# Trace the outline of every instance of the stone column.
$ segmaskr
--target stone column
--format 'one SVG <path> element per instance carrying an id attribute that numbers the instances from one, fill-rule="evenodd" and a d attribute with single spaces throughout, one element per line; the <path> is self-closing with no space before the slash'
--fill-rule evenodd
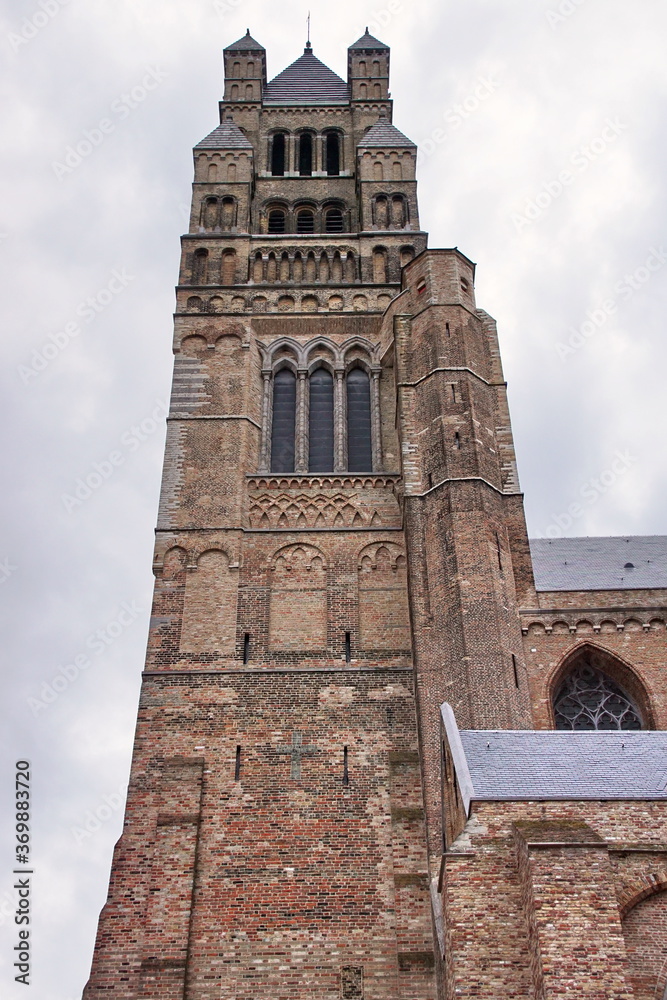
<path id="1" fill-rule="evenodd" d="M 371 421 L 372 443 L 372 456 L 373 472 L 377 473 L 382 472 L 382 434 L 380 400 L 380 388 L 381 368 L 371 370 Z"/>
<path id="2" fill-rule="evenodd" d="M 347 470 L 347 436 L 346 431 L 347 427 L 346 386 L 343 370 L 336 370 L 334 376 L 334 472 L 343 472 Z"/>
<path id="3" fill-rule="evenodd" d="M 272 411 L 273 383 L 271 371 L 263 371 L 262 432 L 259 471 L 261 474 L 270 473 L 271 455 Z"/>
<path id="4" fill-rule="evenodd" d="M 308 432 L 309 420 L 309 385 L 306 371 L 299 371 L 297 378 L 296 423 L 296 446 L 295 469 L 297 474 L 308 474 L 309 444 L 309 436 Z"/>

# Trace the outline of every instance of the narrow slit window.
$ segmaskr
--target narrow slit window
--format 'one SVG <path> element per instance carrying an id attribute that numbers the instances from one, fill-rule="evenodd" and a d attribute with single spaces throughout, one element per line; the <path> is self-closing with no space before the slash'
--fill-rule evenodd
<path id="1" fill-rule="evenodd" d="M 351 662 L 351 633 L 346 631 L 345 636 L 345 657 L 347 663 Z"/>
<path id="2" fill-rule="evenodd" d="M 235 781 L 238 782 L 241 776 L 241 746 L 237 746 L 236 750 L 235 769 Z"/>
<path id="3" fill-rule="evenodd" d="M 246 664 L 249 662 L 250 654 L 250 634 L 246 632 L 244 636 L 243 659 L 243 663 Z"/>
<path id="4" fill-rule="evenodd" d="M 273 136 L 271 156 L 271 172 L 273 176 L 284 176 L 285 172 L 285 156 L 286 148 L 285 135 L 281 132 Z"/>
<path id="5" fill-rule="evenodd" d="M 333 471 L 334 459 L 334 438 L 333 415 L 334 399 L 332 375 L 325 368 L 318 368 L 310 377 L 309 457 L 309 471 L 313 473 L 325 473 Z"/>
<path id="6" fill-rule="evenodd" d="M 295 427 L 296 405 L 296 377 L 289 369 L 283 369 L 274 377 L 273 396 L 273 414 L 271 456 L 271 473 L 293 473 L 295 466 Z"/>
<path id="7" fill-rule="evenodd" d="M 309 133 L 304 133 L 300 136 L 299 145 L 299 174 L 302 176 L 311 176 L 313 171 L 313 136 Z"/>
<path id="8" fill-rule="evenodd" d="M 349 783 L 349 755 L 348 748 L 346 745 L 344 748 L 343 761 L 343 785 L 348 787 Z"/>
<path id="9" fill-rule="evenodd" d="M 517 689 L 520 687 L 518 670 L 517 660 L 515 654 L 512 654 L 512 660 L 515 686 Z"/>
<path id="10" fill-rule="evenodd" d="M 455 449 L 457 450 L 461 450 L 461 438 L 459 432 L 455 432 Z"/>
<path id="11" fill-rule="evenodd" d="M 348 472 L 372 472 L 372 444 L 370 382 L 368 374 L 361 369 L 355 368 L 347 376 L 348 454 Z"/>

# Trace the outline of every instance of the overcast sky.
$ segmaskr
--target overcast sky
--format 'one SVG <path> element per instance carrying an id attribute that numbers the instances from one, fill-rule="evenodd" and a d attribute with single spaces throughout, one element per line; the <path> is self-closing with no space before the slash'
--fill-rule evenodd
<path id="1" fill-rule="evenodd" d="M 0 583 L 4 691 L 0 767 L 0 992 L 5 999 L 78 1000 L 89 970 L 98 913 L 105 899 L 111 852 L 122 825 L 121 794 L 128 770 L 152 588 L 151 561 L 170 378 L 173 295 L 192 179 L 191 147 L 215 126 L 222 87 L 221 49 L 249 29 L 266 47 L 270 78 L 302 54 L 308 8 L 312 10 L 314 52 L 336 72 L 346 75 L 346 49 L 366 28 L 392 46 L 392 88 L 397 126 L 420 144 L 420 213 L 432 247 L 457 246 L 477 263 L 477 303 L 498 319 L 530 534 L 667 534 L 664 375 L 667 359 L 667 204 L 664 196 L 667 4 L 658 0 L 340 0 L 334 5 L 315 0 L 2 0 L 0 7 L 3 187 L 0 208 L 0 254 L 5 346 L 0 395 L 3 474 Z M 31 994 L 13 982 L 13 767 L 17 759 L 31 759 L 34 773 L 34 984 Z M 88 496 L 76 496 L 77 480 L 96 471 L 108 477 Z M 79 163 L 67 150 L 85 140 L 95 143 Z M 572 520 L 567 509 L 580 500 L 581 513 Z"/>

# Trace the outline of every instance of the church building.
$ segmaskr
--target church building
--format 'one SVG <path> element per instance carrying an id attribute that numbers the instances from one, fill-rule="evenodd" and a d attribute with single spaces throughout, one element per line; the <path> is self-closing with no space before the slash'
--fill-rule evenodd
<path id="1" fill-rule="evenodd" d="M 495 322 L 475 301 L 475 264 L 458 249 L 430 249 L 419 218 L 416 145 L 392 124 L 389 48 L 367 32 L 349 48 L 346 80 L 319 61 L 310 44 L 293 64 L 269 81 L 266 50 L 249 33 L 226 49 L 220 125 L 196 146 L 190 231 L 183 237 L 173 345 L 175 365 L 154 561 L 155 593 L 123 835 L 116 847 L 85 1000 L 604 1000 L 667 1000 L 667 538 L 528 539 Z"/>

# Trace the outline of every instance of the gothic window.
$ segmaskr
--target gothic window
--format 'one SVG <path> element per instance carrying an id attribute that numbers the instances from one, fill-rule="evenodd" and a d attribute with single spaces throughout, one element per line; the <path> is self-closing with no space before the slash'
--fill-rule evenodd
<path id="1" fill-rule="evenodd" d="M 554 699 L 554 711 L 556 728 L 560 730 L 638 730 L 644 728 L 639 710 L 627 694 L 611 679 L 593 666 L 588 659 L 582 659 L 567 676 L 559 688 Z"/>
<path id="2" fill-rule="evenodd" d="M 269 234 L 282 234 L 286 232 L 286 212 L 282 209 L 271 209 L 268 214 L 268 230 Z"/>
<path id="3" fill-rule="evenodd" d="M 304 234 L 311 234 L 315 232 L 315 212 L 311 209 L 300 209 L 297 213 L 297 233 Z"/>
<path id="4" fill-rule="evenodd" d="M 347 394 L 348 472 L 371 472 L 373 467 L 371 437 L 371 406 L 370 383 L 368 374 L 361 369 L 355 368 L 348 373 L 346 381 Z"/>
<path id="5" fill-rule="evenodd" d="M 343 211 L 339 208 L 331 208 L 326 211 L 325 218 L 325 233 L 342 233 L 344 230 L 344 220 Z"/>
<path id="6" fill-rule="evenodd" d="M 197 285 L 206 284 L 208 279 L 208 251 L 204 249 L 195 250 L 192 277 L 192 284 Z"/>
<path id="7" fill-rule="evenodd" d="M 283 369 L 276 374 L 273 383 L 273 415 L 271 445 L 271 473 L 293 473 L 295 469 L 295 428 L 296 406 L 296 379 L 293 373 L 288 369 Z"/>
<path id="8" fill-rule="evenodd" d="M 342 353 L 331 341 L 299 347 L 289 339 L 286 343 L 276 342 L 267 357 L 268 369 L 264 371 L 263 426 L 259 471 L 276 473 L 317 474 L 336 472 L 377 472 L 381 467 L 380 391 L 379 374 L 371 371 L 373 348 L 370 343 L 354 343 Z M 294 299 L 284 304 L 283 310 L 294 309 Z"/>
<path id="9" fill-rule="evenodd" d="M 333 418 L 334 402 L 333 377 L 325 368 L 318 368 L 311 376 L 309 382 L 310 396 L 309 419 L 309 471 L 316 473 L 332 472 L 334 467 L 334 422 Z"/>
<path id="10" fill-rule="evenodd" d="M 340 137 L 338 132 L 332 130 L 325 133 L 326 172 L 328 176 L 338 176 L 340 172 L 341 157 L 340 152 Z"/>
<path id="11" fill-rule="evenodd" d="M 286 137 L 284 133 L 276 133 L 273 137 L 271 147 L 271 172 L 273 176 L 284 176 L 285 172 L 286 150 Z"/>
<path id="12" fill-rule="evenodd" d="M 311 176 L 313 171 L 313 138 L 312 133 L 305 132 L 300 135 L 299 142 L 299 174 L 302 176 Z"/>

